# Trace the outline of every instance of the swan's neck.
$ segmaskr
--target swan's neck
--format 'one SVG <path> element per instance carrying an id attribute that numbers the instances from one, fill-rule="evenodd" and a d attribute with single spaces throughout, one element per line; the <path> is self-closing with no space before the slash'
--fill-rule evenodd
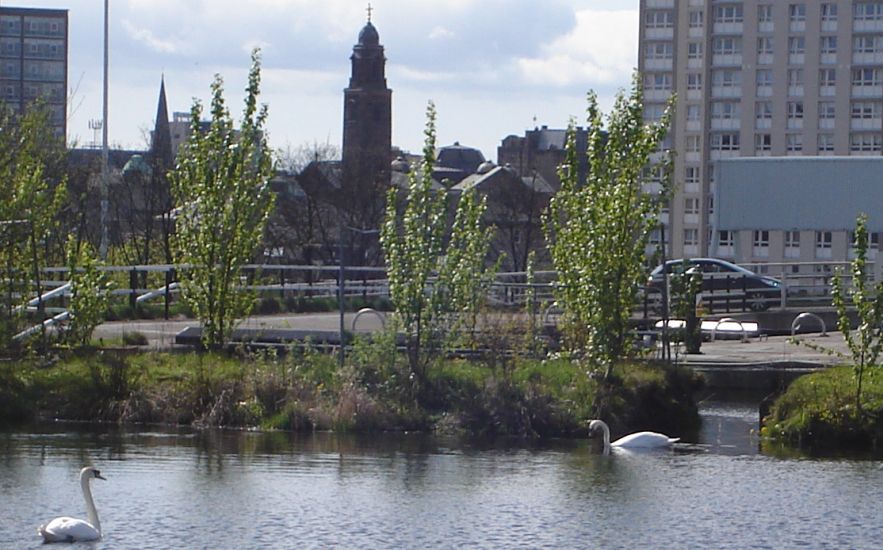
<path id="1" fill-rule="evenodd" d="M 608 427 L 605 422 L 601 424 L 603 434 L 604 454 L 609 453 L 610 449 L 610 432 Z"/>
<path id="2" fill-rule="evenodd" d="M 89 475 L 83 475 L 80 480 L 84 498 L 86 504 L 88 520 L 91 525 L 100 533 L 101 529 L 100 523 L 97 511 L 95 507 L 91 492 Z"/>

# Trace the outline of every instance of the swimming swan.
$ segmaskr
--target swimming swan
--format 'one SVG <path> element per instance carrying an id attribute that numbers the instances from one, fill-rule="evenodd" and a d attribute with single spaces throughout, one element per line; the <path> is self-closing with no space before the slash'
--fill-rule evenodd
<path id="1" fill-rule="evenodd" d="M 604 421 L 595 419 L 590 421 L 589 426 L 589 432 L 592 436 L 598 429 L 603 432 L 604 453 L 607 454 L 612 447 L 630 449 L 647 449 L 668 447 L 679 440 L 679 438 L 671 438 L 664 434 L 646 431 L 633 433 L 618 439 L 611 443 L 610 440 L 610 432 L 608 426 Z"/>
<path id="2" fill-rule="evenodd" d="M 69 542 L 98 540 L 101 536 L 101 528 L 98 516 L 91 493 L 90 480 L 94 478 L 105 480 L 97 469 L 90 467 L 84 467 L 80 473 L 80 483 L 87 509 L 88 521 L 67 517 L 55 518 L 47 524 L 39 526 L 38 532 L 43 536 L 45 542 Z"/>

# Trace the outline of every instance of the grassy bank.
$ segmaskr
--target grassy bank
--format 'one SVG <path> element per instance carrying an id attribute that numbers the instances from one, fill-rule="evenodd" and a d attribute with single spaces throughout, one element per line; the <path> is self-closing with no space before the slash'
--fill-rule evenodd
<path id="1" fill-rule="evenodd" d="M 20 423 L 42 418 L 127 423 L 160 423 L 204 426 L 257 427 L 268 429 L 357 431 L 412 430 L 466 433 L 477 435 L 562 436 L 582 434 L 599 386 L 585 372 L 566 360 L 515 361 L 494 369 L 480 362 L 444 359 L 430 369 L 429 388 L 418 407 L 412 393 L 406 368 L 401 357 L 369 344 L 360 344 L 349 356 L 345 369 L 337 369 L 336 357 L 310 352 L 229 355 L 152 353 L 138 354 L 98 351 L 60 357 L 50 362 L 39 360 L 0 363 L 0 423 Z M 655 429 L 686 436 L 698 427 L 698 415 L 692 397 L 697 381 L 691 373 L 658 364 L 625 364 L 616 369 L 616 382 L 603 392 L 607 416 L 616 430 Z"/>
<path id="2" fill-rule="evenodd" d="M 764 422 L 761 434 L 776 441 L 819 450 L 879 450 L 883 445 L 883 376 L 866 371 L 860 408 L 856 406 L 855 396 L 856 380 L 852 367 L 842 366 L 804 376 L 792 383 L 784 394 L 777 398 Z"/>

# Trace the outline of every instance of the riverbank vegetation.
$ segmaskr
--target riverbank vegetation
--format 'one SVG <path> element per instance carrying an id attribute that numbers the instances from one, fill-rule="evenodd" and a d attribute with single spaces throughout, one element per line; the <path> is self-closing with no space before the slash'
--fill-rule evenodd
<path id="1" fill-rule="evenodd" d="M 47 362 L 44 358 L 0 364 L 0 423 L 16 425 L 30 421 L 54 419 L 124 423 L 155 423 L 213 427 L 280 429 L 301 431 L 328 430 L 360 432 L 418 430 L 486 436 L 508 435 L 524 437 L 574 436 L 584 433 L 598 383 L 566 359 L 518 360 L 492 366 L 485 362 L 450 359 L 433 361 L 420 404 L 413 399 L 408 361 L 386 343 L 359 341 L 343 369 L 339 369 L 335 357 L 308 349 L 283 353 L 132 353 L 95 350 L 68 354 Z M 698 428 L 698 417 L 692 395 L 699 381 L 691 372 L 666 365 L 634 362 L 620 365 L 613 371 L 621 383 L 610 397 L 610 417 L 619 430 L 653 429 L 687 435 Z"/>

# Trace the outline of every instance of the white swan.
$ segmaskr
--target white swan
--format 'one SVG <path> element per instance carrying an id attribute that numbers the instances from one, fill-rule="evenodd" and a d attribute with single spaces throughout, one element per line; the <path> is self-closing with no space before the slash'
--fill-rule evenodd
<path id="1" fill-rule="evenodd" d="M 91 493 L 90 480 L 94 478 L 105 480 L 97 469 L 90 467 L 84 467 L 80 473 L 80 483 L 87 509 L 88 521 L 69 517 L 63 517 L 55 518 L 47 524 L 39 526 L 38 532 L 43 536 L 45 542 L 69 542 L 98 540 L 101 536 L 101 528 L 98 516 Z"/>
<path id="2" fill-rule="evenodd" d="M 603 432 L 604 454 L 609 453 L 611 448 L 637 449 L 646 449 L 670 447 L 673 443 L 677 442 L 681 438 L 671 438 L 664 434 L 646 431 L 633 433 L 618 439 L 611 443 L 610 440 L 610 432 L 606 422 L 597 419 L 589 421 L 589 432 L 591 437 L 599 430 Z"/>

